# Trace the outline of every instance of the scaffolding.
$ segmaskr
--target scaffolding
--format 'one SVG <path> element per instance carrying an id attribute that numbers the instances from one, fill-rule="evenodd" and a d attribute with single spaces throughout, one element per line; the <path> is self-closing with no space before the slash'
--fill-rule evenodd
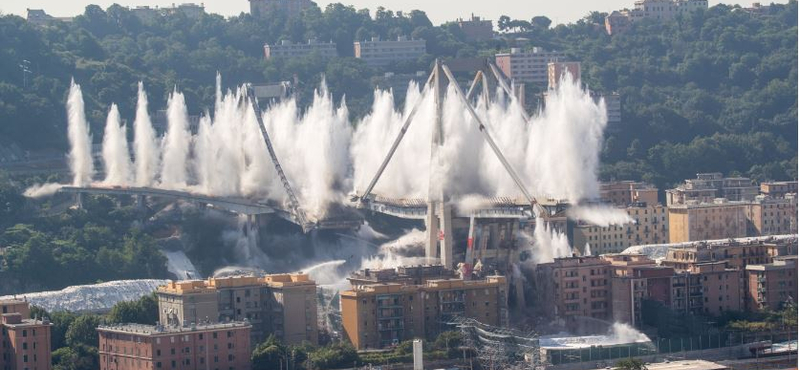
<path id="1" fill-rule="evenodd" d="M 542 361 L 538 335 L 533 331 L 525 333 L 509 328 L 488 325 L 471 318 L 455 317 L 450 321 L 462 334 L 465 346 L 475 353 L 477 359 L 482 369 L 491 370 L 524 369 L 544 369 L 545 365 Z"/>

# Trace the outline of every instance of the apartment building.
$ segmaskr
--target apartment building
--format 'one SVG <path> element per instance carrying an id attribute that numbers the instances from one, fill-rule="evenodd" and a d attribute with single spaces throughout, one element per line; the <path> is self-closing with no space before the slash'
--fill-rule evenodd
<path id="1" fill-rule="evenodd" d="M 11 299 L 9 300 L 0 300 L 0 308 L 2 308 L 2 315 L 0 321 L 0 340 L 3 344 L 0 348 L 0 369 L 7 370 L 51 370 L 51 329 L 52 325 L 47 318 L 30 318 L 30 311 L 28 302 L 23 300 Z"/>
<path id="2" fill-rule="evenodd" d="M 378 37 L 373 37 L 371 40 L 359 41 L 354 42 L 354 56 L 365 61 L 368 65 L 376 67 L 389 65 L 390 63 L 402 61 L 415 61 L 426 53 L 426 44 L 425 40 L 421 40 L 409 39 L 404 36 L 400 36 L 395 40 L 382 40 Z"/>
<path id="3" fill-rule="evenodd" d="M 355 285 L 349 290 L 341 292 L 340 301 L 343 328 L 345 337 L 359 350 L 381 348 L 406 340 L 423 337 L 433 339 L 442 331 L 448 328 L 447 322 L 457 317 L 473 318 L 485 324 L 499 326 L 507 325 L 507 282 L 504 276 L 489 276 L 481 280 L 441 279 L 427 280 L 422 284 L 408 284 L 393 282 L 385 282 L 363 285 Z"/>
<path id="4" fill-rule="evenodd" d="M 568 74 L 570 75 L 572 81 L 581 81 L 581 66 L 580 62 L 576 62 L 557 61 L 547 63 L 548 83 L 548 89 L 557 89 L 562 79 Z"/>
<path id="5" fill-rule="evenodd" d="M 651 184 L 641 182 L 627 181 L 619 181 L 615 182 L 606 182 L 600 184 L 600 200 L 610 203 L 616 206 L 627 206 L 636 203 L 642 203 L 650 205 L 658 203 L 658 189 Z"/>
<path id="6" fill-rule="evenodd" d="M 669 241 L 673 243 L 691 241 L 744 237 L 748 235 L 748 209 L 751 203 L 739 201 L 730 201 L 724 198 L 717 198 L 711 203 L 699 203 L 692 201 L 682 204 L 674 204 L 668 207 Z"/>
<path id="7" fill-rule="evenodd" d="M 671 277 L 675 274 L 674 269 L 663 266 L 657 266 L 654 261 L 641 254 L 608 254 L 601 257 L 610 263 L 611 275 L 611 308 L 614 321 L 627 323 L 634 326 L 640 326 L 642 322 L 642 303 L 645 298 L 661 302 L 666 305 L 670 305 L 670 295 Z"/>
<path id="8" fill-rule="evenodd" d="M 246 321 L 252 325 L 250 332 L 254 344 L 260 343 L 272 334 L 284 342 L 293 344 L 308 341 L 315 345 L 318 341 L 316 283 L 304 274 L 279 274 L 260 277 L 250 276 L 240 276 L 220 278 L 212 278 L 202 281 L 190 281 L 172 282 L 158 288 L 156 292 L 159 300 L 159 315 L 160 323 L 165 326 L 184 326 L 194 324 L 225 322 Z"/>
<path id="9" fill-rule="evenodd" d="M 583 316 L 606 320 L 611 319 L 611 265 L 609 261 L 597 256 L 575 256 L 577 257 L 556 258 L 552 263 L 538 264 L 535 272 L 536 278 L 535 287 L 539 302 L 538 310 L 547 317 L 559 317 L 570 320 L 577 316 Z"/>
<path id="10" fill-rule="evenodd" d="M 605 18 L 605 30 L 610 35 L 627 31 L 633 22 L 644 20 L 666 20 L 671 19 L 678 15 L 687 14 L 700 9 L 708 9 L 708 0 L 636 0 L 633 9 L 625 9 L 618 11 L 614 11 Z"/>
<path id="11" fill-rule="evenodd" d="M 746 306 L 749 311 L 756 311 L 766 309 L 779 310 L 790 300 L 796 304 L 798 296 L 798 269 L 797 265 L 798 257 L 794 256 L 777 257 L 770 263 L 749 265 L 745 268 L 746 296 Z"/>
<path id="12" fill-rule="evenodd" d="M 468 20 L 466 20 L 459 18 L 456 22 L 464 35 L 467 42 L 471 42 L 487 40 L 491 40 L 494 36 L 492 22 L 491 20 L 482 19 L 473 14 Z"/>
<path id="13" fill-rule="evenodd" d="M 737 177 L 723 177 L 722 173 L 698 173 L 695 179 L 686 179 L 685 183 L 673 189 L 666 190 L 666 201 L 668 206 L 688 203 L 690 201 L 696 201 L 699 203 L 709 203 L 718 198 L 724 198 L 730 201 L 752 201 L 759 192 L 759 187 L 753 184 L 749 178 Z"/>
<path id="14" fill-rule="evenodd" d="M 700 263 L 696 264 L 690 271 L 691 274 L 699 275 L 701 277 L 700 282 L 702 289 L 702 313 L 709 315 L 719 315 L 727 311 L 742 311 L 744 307 L 743 294 L 744 296 L 744 285 L 742 279 L 742 269 L 739 267 L 730 267 L 726 261 L 714 261 L 716 262 Z"/>
<path id="15" fill-rule="evenodd" d="M 798 226 L 797 222 L 798 204 L 796 193 L 786 193 L 780 197 L 774 197 L 766 195 L 760 195 L 756 196 L 754 201 L 747 207 L 748 230 L 747 234 L 751 236 L 794 234 L 798 234 Z"/>
<path id="16" fill-rule="evenodd" d="M 304 43 L 294 43 L 288 40 L 283 40 L 279 43 L 273 45 L 265 44 L 264 49 L 265 59 L 280 58 L 296 58 L 303 57 L 308 55 L 315 54 L 323 58 L 331 58 L 337 56 L 336 44 L 332 42 L 321 42 L 311 39 Z"/>
<path id="17" fill-rule="evenodd" d="M 548 82 L 548 63 L 566 61 L 566 54 L 558 51 L 547 51 L 539 47 L 535 47 L 525 51 L 520 48 L 512 48 L 509 53 L 501 53 L 495 55 L 495 63 L 506 76 L 518 83 L 532 83 L 542 86 L 547 86 Z"/>
<path id="18" fill-rule="evenodd" d="M 611 253 L 618 253 L 633 245 L 656 244 L 669 242 L 669 224 L 667 218 L 666 207 L 659 204 L 647 204 L 639 202 L 630 204 L 624 208 L 619 208 L 627 213 L 633 222 L 622 225 L 611 225 L 604 227 L 578 221 L 572 229 L 574 245 L 581 247 L 588 245 L 591 252 L 596 255 Z"/>
<path id="19" fill-rule="evenodd" d="M 250 13 L 255 17 L 281 16 L 290 18 L 300 16 L 303 10 L 315 6 L 314 2 L 310 0 L 250 0 Z"/>
<path id="20" fill-rule="evenodd" d="M 234 322 L 183 326 L 144 325 L 136 324 L 104 325 L 97 328 L 99 339 L 99 354 L 100 370 L 176 369 L 197 370 L 213 369 L 246 370 L 251 368 L 251 350 L 250 333 L 251 325 L 244 322 Z"/>
<path id="21" fill-rule="evenodd" d="M 699 264 L 724 261 L 727 268 L 736 268 L 742 270 L 748 265 L 770 263 L 775 257 L 776 251 L 781 249 L 778 245 L 785 245 L 784 252 L 796 250 L 796 239 L 792 242 L 769 243 L 757 240 L 746 240 L 740 241 L 733 240 L 722 244 L 712 245 L 702 242 L 690 245 L 668 247 L 666 256 L 660 265 L 669 266 L 679 271 L 692 271 Z M 795 244 L 794 248 L 788 244 Z"/>
<path id="22" fill-rule="evenodd" d="M 798 181 L 768 181 L 760 183 L 760 190 L 761 194 L 775 198 L 784 198 L 788 194 L 798 194 Z"/>

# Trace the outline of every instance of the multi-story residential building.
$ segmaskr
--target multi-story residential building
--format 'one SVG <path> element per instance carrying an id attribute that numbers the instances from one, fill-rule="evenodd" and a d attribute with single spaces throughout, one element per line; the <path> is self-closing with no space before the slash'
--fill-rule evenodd
<path id="1" fill-rule="evenodd" d="M 669 241 L 669 224 L 665 207 L 660 204 L 631 203 L 624 208 L 619 208 L 627 213 L 633 222 L 621 225 L 598 226 L 579 221 L 572 229 L 574 245 L 581 247 L 588 245 L 591 252 L 596 255 L 611 253 L 618 253 L 634 245 L 653 244 L 665 243 Z"/>
<path id="2" fill-rule="evenodd" d="M 303 274 L 278 274 L 260 277 L 244 276 L 213 278 L 203 281 L 194 281 L 172 282 L 157 289 L 156 293 L 159 300 L 160 323 L 165 326 L 182 326 L 194 324 L 236 321 L 248 321 L 252 326 L 251 334 L 253 344 L 261 343 L 270 333 L 287 343 L 298 343 L 306 341 L 316 344 L 318 340 L 316 283 Z"/>
<path id="3" fill-rule="evenodd" d="M 422 285 L 431 280 L 453 279 L 458 277 L 455 271 L 446 268 L 442 265 L 419 265 L 415 266 L 400 266 L 395 268 L 379 269 L 365 269 L 354 272 L 347 279 L 354 288 L 359 288 L 363 286 L 387 283 L 396 283 L 404 285 Z"/>
<path id="4" fill-rule="evenodd" d="M 145 23 L 150 23 L 156 21 L 161 17 L 176 14 L 181 14 L 191 19 L 198 19 L 205 13 L 204 4 L 184 3 L 176 6 L 168 7 L 162 7 L 138 6 L 129 9 L 133 15 L 137 17 L 141 21 Z"/>
<path id="5" fill-rule="evenodd" d="M 689 273 L 701 276 L 700 283 L 702 289 L 703 303 L 702 301 L 703 313 L 709 315 L 719 315 L 727 311 L 742 311 L 744 306 L 743 299 L 743 294 L 742 269 L 738 267 L 729 267 L 727 261 L 714 261 L 716 262 L 701 263 L 695 264 Z"/>
<path id="6" fill-rule="evenodd" d="M 789 194 L 798 194 L 798 181 L 769 181 L 760 183 L 760 192 L 764 195 L 769 196 L 773 198 L 782 198 Z"/>
<path id="7" fill-rule="evenodd" d="M 493 30 L 492 21 L 483 19 L 472 14 L 469 20 L 464 20 L 460 18 L 456 22 L 464 35 L 467 42 L 472 42 L 492 39 L 494 35 Z"/>
<path id="8" fill-rule="evenodd" d="M 618 11 L 615 10 L 611 13 L 605 17 L 605 27 L 607 34 L 611 35 L 621 33 L 626 31 L 629 29 L 632 22 L 630 14 L 628 10 Z"/>
<path id="9" fill-rule="evenodd" d="M 670 295 L 671 279 L 674 274 L 674 269 L 663 266 L 657 266 L 654 261 L 641 254 L 608 254 L 601 257 L 611 263 L 611 308 L 614 321 L 627 323 L 634 326 L 640 326 L 642 322 L 642 302 L 646 299 L 658 301 L 670 306 Z"/>
<path id="10" fill-rule="evenodd" d="M 668 247 L 665 259 L 660 263 L 665 266 L 669 266 L 679 271 L 688 271 L 695 270 L 696 265 L 713 262 L 724 261 L 726 268 L 736 268 L 742 270 L 748 265 L 769 263 L 777 256 L 787 253 L 796 252 L 797 239 L 791 240 L 780 240 L 776 242 L 768 242 L 756 239 L 730 239 L 726 240 L 718 240 L 711 243 L 703 242 L 680 244 Z"/>
<path id="11" fill-rule="evenodd" d="M 696 179 L 687 179 L 684 184 L 672 189 L 666 190 L 666 199 L 668 207 L 675 204 L 684 204 L 692 200 L 702 203 L 708 203 L 712 202 L 717 198 L 724 198 L 730 201 L 753 201 L 758 193 L 758 186 L 752 184 L 751 179 L 740 177 L 732 177 L 726 178 L 720 173 L 698 173 Z"/>
<path id="12" fill-rule="evenodd" d="M 600 257 L 592 256 L 580 256 L 576 257 L 557 258 L 551 263 L 539 264 L 536 268 L 536 294 L 540 298 L 538 310 L 547 317 L 561 317 L 569 320 L 577 316 L 583 316 L 606 320 L 611 319 L 611 266 L 610 262 Z"/>
<path id="13" fill-rule="evenodd" d="M 363 59 L 369 66 L 385 66 L 393 62 L 404 61 L 411 61 L 416 60 L 426 53 L 426 44 L 425 40 L 421 40 L 409 39 L 403 36 L 399 36 L 396 40 L 381 40 L 377 37 L 373 37 L 371 40 L 359 41 L 354 42 L 354 52 L 355 58 Z"/>
<path id="14" fill-rule="evenodd" d="M 468 317 L 489 325 L 502 326 L 507 325 L 507 282 L 504 276 L 489 276 L 481 280 L 441 279 L 427 280 L 422 284 L 409 284 L 393 282 L 385 282 L 363 285 L 355 285 L 349 290 L 341 292 L 340 299 L 342 322 L 345 337 L 358 349 L 370 349 L 386 347 L 410 339 L 422 337 L 432 339 L 447 327 L 446 323 L 457 317 Z"/>
<path id="15" fill-rule="evenodd" d="M 509 53 L 501 53 L 495 55 L 495 63 L 506 76 L 518 83 L 532 83 L 542 86 L 547 86 L 548 82 L 548 63 L 562 61 L 566 60 L 566 54 L 558 51 L 547 51 L 539 47 L 535 47 L 524 52 L 521 48 L 512 48 Z"/>
<path id="16" fill-rule="evenodd" d="M 623 32 L 629 28 L 632 22 L 643 20 L 664 20 L 671 19 L 678 15 L 690 13 L 700 9 L 708 9 L 708 0 L 637 0 L 634 4 L 634 9 L 630 10 L 626 9 L 619 11 L 614 11 L 606 17 L 605 22 L 606 32 L 610 35 L 616 33 Z"/>
<path id="17" fill-rule="evenodd" d="M 797 284 L 798 278 L 797 256 L 776 257 L 770 264 L 756 264 L 748 265 L 745 269 L 746 295 L 746 306 L 749 311 L 756 311 L 766 309 L 779 310 L 790 300 L 796 304 L 797 300 L 798 288 Z"/>
<path id="18" fill-rule="evenodd" d="M 797 197 L 795 193 L 789 193 L 779 198 L 763 195 L 757 196 L 747 209 L 748 227 L 747 234 L 751 236 L 780 235 L 785 234 L 798 234 L 798 228 L 797 220 L 798 204 Z"/>
<path id="19" fill-rule="evenodd" d="M 3 312 L 0 323 L 0 341 L 2 345 L 0 349 L 0 369 L 7 370 L 51 370 L 51 324 L 47 318 L 29 318 L 30 312 L 28 302 L 20 300 L 12 299 L 0 301 L 0 306 Z"/>
<path id="20" fill-rule="evenodd" d="M 557 89 L 561 80 L 563 79 L 566 74 L 570 74 L 572 81 L 580 82 L 581 78 L 581 66 L 580 62 L 572 62 L 559 61 L 555 62 L 550 62 L 547 64 L 548 80 L 548 89 Z"/>
<path id="21" fill-rule="evenodd" d="M 210 369 L 246 370 L 251 368 L 251 350 L 250 333 L 251 325 L 245 322 L 204 324 L 185 326 L 142 325 L 138 324 L 104 325 L 97 328 L 99 339 L 99 354 L 100 370 L 174 369 L 201 370 Z"/>
<path id="22" fill-rule="evenodd" d="M 314 2 L 310 0 L 250 0 L 250 11 L 251 15 L 258 17 L 279 16 L 290 17 L 290 18 L 299 16 L 303 10 L 314 6 Z"/>
<path id="23" fill-rule="evenodd" d="M 294 58 L 301 57 L 312 54 L 316 54 L 323 58 L 331 58 L 337 56 L 336 44 L 331 42 L 320 42 L 316 40 L 308 40 L 307 43 L 293 43 L 288 40 L 283 40 L 278 44 L 273 45 L 265 44 L 264 47 L 265 59 L 280 58 Z"/>
<path id="24" fill-rule="evenodd" d="M 71 17 L 55 17 L 48 14 L 42 9 L 33 9 L 27 8 L 27 16 L 26 20 L 30 23 L 37 26 L 46 26 L 53 22 L 70 22 L 74 19 Z"/>
<path id="25" fill-rule="evenodd" d="M 653 205 L 658 203 L 658 189 L 651 184 L 641 182 L 627 181 L 620 181 L 616 182 L 609 182 L 601 183 L 600 188 L 600 199 L 616 206 L 628 206 L 635 203 L 643 203 L 649 205 Z"/>
<path id="26" fill-rule="evenodd" d="M 724 198 L 718 198 L 712 203 L 697 203 L 693 201 L 682 204 L 674 204 L 668 207 L 669 233 L 669 241 L 672 243 L 701 240 L 707 240 L 742 237 L 747 236 L 748 215 L 749 202 L 729 201 Z"/>

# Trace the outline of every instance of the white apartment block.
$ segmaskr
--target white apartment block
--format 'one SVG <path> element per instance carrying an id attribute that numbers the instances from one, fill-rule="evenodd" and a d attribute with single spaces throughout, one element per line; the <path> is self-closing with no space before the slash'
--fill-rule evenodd
<path id="1" fill-rule="evenodd" d="M 420 40 L 410 39 L 402 36 L 395 40 L 381 40 L 377 36 L 368 41 L 360 41 L 354 42 L 354 52 L 355 58 L 363 59 L 369 66 L 384 66 L 396 61 L 402 61 L 415 60 L 422 56 L 426 53 L 426 44 L 425 40 Z"/>

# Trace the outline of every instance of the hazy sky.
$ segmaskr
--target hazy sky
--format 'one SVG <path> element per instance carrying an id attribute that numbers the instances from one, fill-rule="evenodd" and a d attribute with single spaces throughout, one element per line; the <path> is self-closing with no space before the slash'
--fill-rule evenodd
<path id="1" fill-rule="evenodd" d="M 424 10 L 435 25 L 460 17 L 467 18 L 471 13 L 496 21 L 502 14 L 518 19 L 529 19 L 537 15 L 545 15 L 556 23 L 569 23 L 579 19 L 591 11 L 607 12 L 626 7 L 632 7 L 634 0 L 458 0 L 352 0 L 330 1 L 317 0 L 317 4 L 322 7 L 333 1 L 355 6 L 357 9 L 368 8 L 372 11 L 382 4 L 386 9 L 407 11 L 415 9 Z M 49 14 L 56 16 L 72 16 L 82 13 L 87 4 L 97 4 L 105 8 L 114 3 L 127 6 L 146 5 L 170 6 L 175 3 L 192 2 L 188 0 L 35 0 L 0 0 L 0 12 L 17 14 L 24 17 L 28 8 L 43 8 Z M 195 2 L 203 2 L 207 11 L 229 16 L 249 11 L 249 0 L 195 0 Z M 721 1 L 709 0 L 712 6 L 721 2 L 749 6 L 754 0 L 733 0 Z M 766 4 L 770 1 L 761 1 Z M 787 1 L 776 1 L 782 3 Z"/>

